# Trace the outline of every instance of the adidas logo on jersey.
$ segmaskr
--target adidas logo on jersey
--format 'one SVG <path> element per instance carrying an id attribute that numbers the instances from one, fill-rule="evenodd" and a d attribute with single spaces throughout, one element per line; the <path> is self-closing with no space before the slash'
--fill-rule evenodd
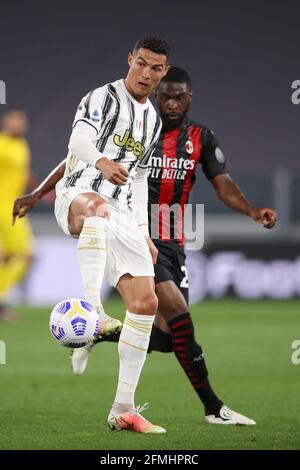
<path id="1" fill-rule="evenodd" d="M 122 138 L 121 139 L 121 135 L 115 134 L 113 140 L 116 145 L 120 147 L 125 148 L 126 151 L 131 152 L 138 158 L 140 158 L 144 155 L 145 151 L 145 148 L 141 142 L 135 140 L 130 134 L 129 130 L 126 130 Z"/>

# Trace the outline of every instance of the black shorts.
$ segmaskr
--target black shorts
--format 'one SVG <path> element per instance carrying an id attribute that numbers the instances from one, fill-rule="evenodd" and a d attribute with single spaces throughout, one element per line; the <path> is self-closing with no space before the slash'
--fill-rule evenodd
<path id="1" fill-rule="evenodd" d="M 155 240 L 154 242 L 159 252 L 157 262 L 154 266 L 155 276 L 155 284 L 170 280 L 173 280 L 182 293 L 188 305 L 188 281 L 187 270 L 185 264 L 185 257 L 184 249 L 174 242 L 162 242 Z"/>

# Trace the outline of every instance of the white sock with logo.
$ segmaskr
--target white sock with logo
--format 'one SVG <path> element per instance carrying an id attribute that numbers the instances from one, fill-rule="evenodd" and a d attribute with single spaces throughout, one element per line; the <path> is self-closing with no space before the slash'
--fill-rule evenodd
<path id="1" fill-rule="evenodd" d="M 85 299 L 93 305 L 97 309 L 100 320 L 104 320 L 109 317 L 105 314 L 100 297 L 100 290 L 104 275 L 107 253 L 106 240 L 109 221 L 102 217 L 93 216 L 85 219 L 85 220 L 78 242 L 78 255 L 84 291 Z"/>
<path id="2" fill-rule="evenodd" d="M 112 413 L 117 415 L 127 411 L 134 411 L 134 398 L 135 392 L 141 373 L 146 358 L 154 317 L 155 316 L 134 314 L 127 311 L 119 341 L 118 347 L 119 357 L 119 377 L 117 390 L 115 400 L 112 409 Z"/>

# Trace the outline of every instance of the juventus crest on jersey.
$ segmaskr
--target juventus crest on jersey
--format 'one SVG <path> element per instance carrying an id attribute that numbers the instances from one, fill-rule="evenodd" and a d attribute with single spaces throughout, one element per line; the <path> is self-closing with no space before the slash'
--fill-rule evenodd
<path id="1" fill-rule="evenodd" d="M 144 167 L 148 166 L 148 161 L 158 139 L 161 127 L 161 121 L 149 99 L 143 104 L 136 101 L 129 93 L 126 88 L 123 80 L 119 80 L 92 91 L 82 99 L 76 113 L 73 125 L 73 129 L 79 121 L 83 121 L 95 129 L 94 144 L 99 151 L 99 157 L 104 156 L 114 161 L 119 162 L 127 169 L 129 174 L 127 183 L 123 185 L 115 185 L 104 179 L 102 173 L 95 168 L 70 153 L 68 154 L 65 174 L 59 185 L 58 189 L 77 187 L 95 191 L 102 195 L 119 201 L 128 205 L 131 197 L 131 186 L 138 165 Z"/>

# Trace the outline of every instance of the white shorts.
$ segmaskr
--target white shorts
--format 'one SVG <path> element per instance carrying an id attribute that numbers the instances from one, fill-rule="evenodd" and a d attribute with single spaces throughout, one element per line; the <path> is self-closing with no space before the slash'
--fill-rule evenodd
<path id="1" fill-rule="evenodd" d="M 121 276 L 128 273 L 134 277 L 147 276 L 154 277 L 154 269 L 151 255 L 148 246 L 142 233 L 131 211 L 124 209 L 122 210 L 112 205 L 107 200 L 110 210 L 109 228 L 107 235 L 107 256 L 105 272 L 105 277 L 108 283 L 115 288 Z M 68 216 L 70 204 L 77 195 L 88 192 L 99 194 L 93 191 L 84 191 L 79 188 L 69 188 L 58 192 L 55 202 L 55 214 L 58 224 L 67 235 L 71 236 L 68 226 Z"/>

